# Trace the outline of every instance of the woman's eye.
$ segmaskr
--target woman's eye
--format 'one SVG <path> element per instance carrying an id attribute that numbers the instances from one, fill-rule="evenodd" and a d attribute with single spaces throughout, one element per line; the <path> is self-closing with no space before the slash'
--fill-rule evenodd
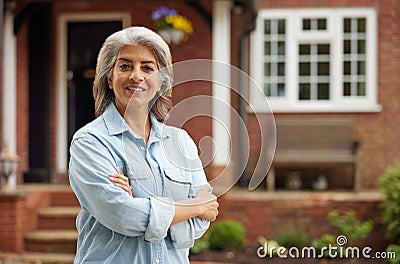
<path id="1" fill-rule="evenodd" d="M 151 66 L 145 65 L 144 68 L 145 71 L 150 72 L 154 71 L 153 67 Z"/>
<path id="2" fill-rule="evenodd" d="M 132 69 L 130 68 L 132 67 L 128 64 L 120 64 L 118 67 L 119 70 L 124 71 Z"/>

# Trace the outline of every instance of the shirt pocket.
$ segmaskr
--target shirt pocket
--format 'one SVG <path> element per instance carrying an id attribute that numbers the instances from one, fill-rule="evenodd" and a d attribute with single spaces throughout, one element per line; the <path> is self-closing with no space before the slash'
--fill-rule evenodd
<path id="1" fill-rule="evenodd" d="M 141 167 L 130 167 L 128 164 L 127 169 L 127 173 L 126 175 L 128 176 L 131 187 L 132 193 L 133 193 L 133 197 L 144 198 L 151 197 L 149 196 L 153 196 L 154 193 L 152 181 L 152 175 L 151 171 Z"/>
<path id="2" fill-rule="evenodd" d="M 179 200 L 185 200 L 192 196 L 192 180 L 189 173 L 184 170 L 176 168 L 170 168 L 168 167 L 163 169 L 164 174 L 165 178 L 165 196 L 169 197 L 176 201 Z"/>

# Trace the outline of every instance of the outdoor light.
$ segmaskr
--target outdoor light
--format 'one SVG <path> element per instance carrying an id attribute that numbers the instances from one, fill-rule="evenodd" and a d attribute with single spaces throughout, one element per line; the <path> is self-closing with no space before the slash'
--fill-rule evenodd
<path id="1" fill-rule="evenodd" d="M 9 183 L 10 176 L 15 174 L 17 170 L 18 160 L 18 156 L 15 154 L 9 151 L 8 147 L 4 147 L 1 152 L 0 155 L 0 190 L 1 188 L 1 178 L 5 177 L 6 183 L 4 190 L 5 189 L 12 189 L 13 187 L 14 186 L 10 186 L 10 181 Z"/>

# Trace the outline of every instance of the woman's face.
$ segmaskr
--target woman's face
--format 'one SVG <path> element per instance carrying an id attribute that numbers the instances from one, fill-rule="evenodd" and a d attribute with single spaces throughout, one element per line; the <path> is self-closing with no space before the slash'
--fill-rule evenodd
<path id="1" fill-rule="evenodd" d="M 148 105 L 151 100 L 160 89 L 159 77 L 155 74 L 150 78 L 151 75 L 158 72 L 157 61 L 152 51 L 148 47 L 136 45 L 135 46 L 127 45 L 122 48 L 117 56 L 116 62 L 111 76 L 108 80 L 109 88 L 114 90 L 116 107 L 123 117 L 129 102 L 129 110 L 138 109 L 148 112 Z"/>

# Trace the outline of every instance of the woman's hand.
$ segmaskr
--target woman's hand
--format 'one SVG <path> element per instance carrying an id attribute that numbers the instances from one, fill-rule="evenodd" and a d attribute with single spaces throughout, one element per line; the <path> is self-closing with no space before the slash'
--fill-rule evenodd
<path id="1" fill-rule="evenodd" d="M 217 201 L 217 197 L 211 193 L 212 189 L 210 186 L 207 186 L 200 190 L 199 190 L 194 198 L 175 202 L 175 214 L 171 224 L 172 225 L 182 221 L 184 221 L 193 217 L 199 217 L 205 220 L 212 221 L 216 220 L 218 213 L 218 207 L 219 205 Z"/>
<path id="2" fill-rule="evenodd" d="M 131 196 L 133 196 L 130 184 L 129 183 L 129 178 L 124 175 L 120 168 L 117 168 L 119 172 L 118 174 L 110 174 L 109 177 L 110 180 L 115 183 L 115 185 L 125 191 Z"/>
<path id="3" fill-rule="evenodd" d="M 219 213 L 218 211 L 219 203 L 217 202 L 217 198 L 216 196 L 212 194 L 212 188 L 209 186 L 207 186 L 203 188 L 197 193 L 195 198 L 200 202 L 199 206 L 201 206 L 201 212 L 198 216 L 206 220 L 213 221 L 215 220 Z"/>

